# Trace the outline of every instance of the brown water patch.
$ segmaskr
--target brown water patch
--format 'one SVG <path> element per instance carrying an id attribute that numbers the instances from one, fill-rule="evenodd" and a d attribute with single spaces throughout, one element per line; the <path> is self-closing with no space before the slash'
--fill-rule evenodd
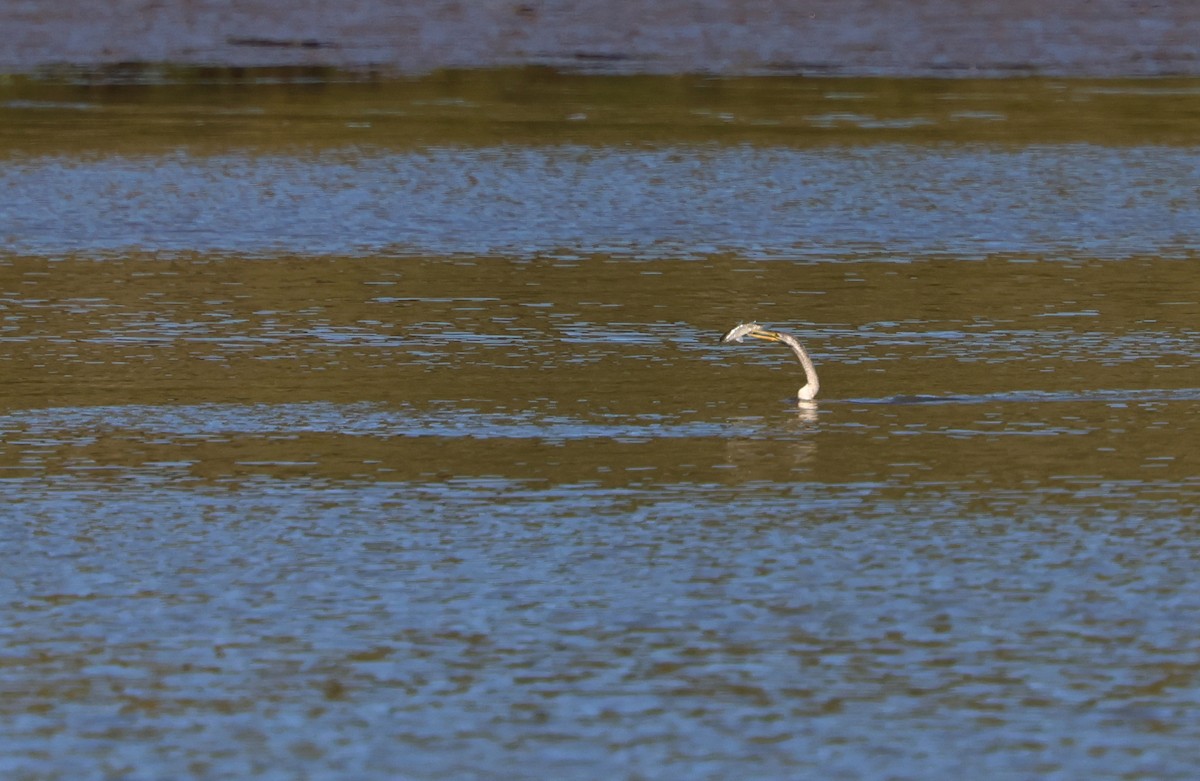
<path id="1" fill-rule="evenodd" d="M 411 79 L 377 78 L 333 70 L 242 70 L 168 67 L 145 72 L 87 71 L 39 77 L 12 76 L 0 81 L 0 156 L 65 152 L 144 154 L 183 148 L 202 154 L 234 148 L 263 152 L 321 148 L 367 147 L 400 150 L 440 145 L 493 146 L 500 144 L 749 144 L 790 147 L 955 142 L 1015 145 L 1069 143 L 1190 145 L 1196 143 L 1200 88 L 1193 79 L 804 79 L 791 77 L 713 78 L 694 76 L 584 76 L 539 69 L 440 72 Z"/>

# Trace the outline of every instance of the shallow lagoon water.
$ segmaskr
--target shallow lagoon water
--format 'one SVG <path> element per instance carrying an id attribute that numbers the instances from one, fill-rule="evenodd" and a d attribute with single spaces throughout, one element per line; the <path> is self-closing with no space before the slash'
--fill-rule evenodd
<path id="1" fill-rule="evenodd" d="M 298 166 L 296 156 L 258 155 L 115 157 L 87 160 L 40 157 L 6 166 L 0 184 L 13 197 L 4 226 L 14 253 L 68 253 L 79 247 L 115 252 L 149 246 L 164 251 L 247 253 L 390 254 L 539 256 L 585 252 L 672 258 L 730 252 L 744 257 L 821 258 L 846 255 L 984 256 L 998 253 L 1083 254 L 1095 258 L 1151 253 L 1185 256 L 1198 248 L 1192 227 L 1200 211 L 1194 185 L 1200 166 L 1196 149 L 1114 149 L 1084 144 L 1006 150 L 882 145 L 846 150 L 703 146 L 659 149 L 597 149 L 582 146 L 445 148 L 399 153 L 370 149 L 315 155 Z"/>
<path id="2" fill-rule="evenodd" d="M 1081 94 L 1147 95 L 1147 84 L 1043 83 L 942 86 L 773 82 L 796 117 L 827 117 L 854 92 L 860 118 L 751 137 L 720 119 L 763 83 L 731 81 L 705 111 L 691 92 L 660 110 L 697 118 L 669 132 L 617 98 L 587 97 L 589 116 L 608 116 L 606 128 L 571 136 L 581 119 L 497 129 L 496 116 L 515 108 L 479 100 L 445 144 L 425 138 L 462 93 L 412 96 L 404 142 L 357 138 L 361 96 L 322 112 L 276 87 L 236 91 L 242 105 L 263 104 L 215 137 L 179 129 L 206 91 L 101 94 L 53 84 L 33 107 L 24 85 L 10 98 L 0 178 L 14 197 L 0 209 L 0 485 L 5 592 L 0 673 L 3 771 L 8 778 L 963 778 L 1192 778 L 1197 762 L 1196 625 L 1198 380 L 1195 149 L 1178 130 L 1196 91 L 1186 82 L 1138 109 L 1144 144 L 1118 111 L 1100 129 L 1075 123 Z M 777 345 L 716 345 L 720 332 L 747 318 L 795 331 L 811 349 L 823 376 L 822 399 L 798 408 L 799 366 Z M 997 139 L 992 124 L 956 137 L 938 101 L 1010 118 L 1011 138 Z M 903 90 L 925 123 L 878 121 L 883 95 Z M 1021 92 L 1062 124 L 1021 124 Z M 47 135 L 44 112 L 77 117 Z M 69 96 L 95 110 L 44 106 Z M 525 98 L 531 118 L 553 103 Z"/>

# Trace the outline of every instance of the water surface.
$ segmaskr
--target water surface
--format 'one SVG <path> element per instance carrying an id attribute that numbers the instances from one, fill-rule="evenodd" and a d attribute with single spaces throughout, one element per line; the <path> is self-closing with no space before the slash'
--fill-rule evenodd
<path id="1" fill-rule="evenodd" d="M 550 92 L 535 73 L 497 103 L 438 81 L 379 85 L 374 101 L 414 114 L 365 128 L 363 85 L 327 86 L 317 98 L 279 87 L 151 86 L 10 85 L 1 133 L 0 278 L 0 548 L 6 580 L 0 650 L 1 765 L 7 778 L 880 778 L 1167 778 L 1190 779 L 1199 760 L 1195 655 L 1199 390 L 1196 153 L 1186 121 L 1197 93 L 1194 82 L 922 83 L 769 80 L 773 103 L 755 99 L 761 80 L 694 83 L 651 111 L 622 96 L 620 80 L 557 82 Z M 798 407 L 799 365 L 777 344 L 716 345 L 720 332 L 748 318 L 793 331 L 811 348 L 822 376 L 822 399 Z M 681 82 L 632 79 L 625 87 L 666 94 Z M 215 102 L 239 107 L 233 119 L 198 119 Z M 970 105 L 966 131 L 940 105 Z M 777 122 L 760 135 L 747 117 Z"/>

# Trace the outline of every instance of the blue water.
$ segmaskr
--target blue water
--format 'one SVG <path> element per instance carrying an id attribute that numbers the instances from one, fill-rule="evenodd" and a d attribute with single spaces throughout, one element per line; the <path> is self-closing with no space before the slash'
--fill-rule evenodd
<path id="1" fill-rule="evenodd" d="M 230 154 L 28 158 L 0 166 L 0 185 L 8 195 L 0 216 L 0 230 L 11 253 L 119 252 L 140 248 L 180 252 L 552 256 L 602 252 L 643 258 L 704 255 L 716 252 L 813 262 L 859 256 L 981 257 L 998 253 L 1119 258 L 1148 253 L 1185 258 L 1198 249 L 1194 227 L 1200 214 L 1194 183 L 1200 171 L 1200 158 L 1192 148 L 1151 147 L 1109 148 L 1082 144 L 1017 147 L 884 145 L 806 149 L 704 146 L 599 149 L 587 147 L 432 148 L 409 152 L 352 148 L 300 156 Z"/>

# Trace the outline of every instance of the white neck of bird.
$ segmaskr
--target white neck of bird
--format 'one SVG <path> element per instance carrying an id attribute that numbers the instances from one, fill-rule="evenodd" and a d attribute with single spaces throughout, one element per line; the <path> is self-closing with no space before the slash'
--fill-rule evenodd
<path id="1" fill-rule="evenodd" d="M 795 339 L 790 339 L 788 343 L 800 362 L 805 374 L 806 384 L 798 392 L 798 398 L 803 401 L 812 400 L 817 396 L 820 385 L 815 366 L 804 347 Z"/>

